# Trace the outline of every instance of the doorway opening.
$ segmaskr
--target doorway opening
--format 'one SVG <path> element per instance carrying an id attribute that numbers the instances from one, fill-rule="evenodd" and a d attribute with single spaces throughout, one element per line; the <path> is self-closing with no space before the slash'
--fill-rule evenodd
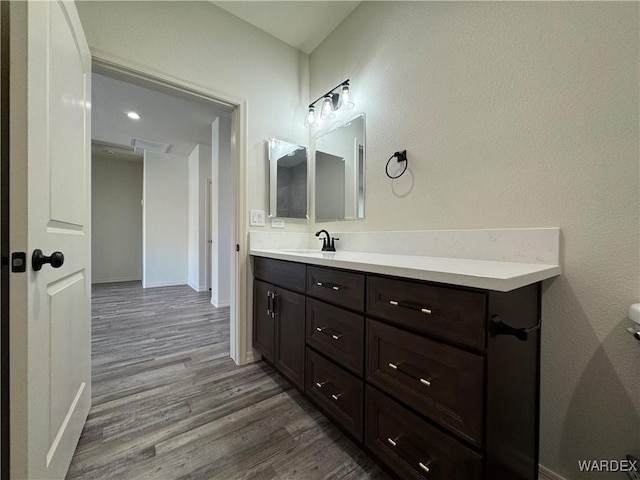
<path id="1" fill-rule="evenodd" d="M 200 220 L 202 224 L 200 248 L 202 261 L 198 273 L 200 280 L 196 285 L 186 282 L 202 291 L 212 290 L 211 296 L 215 307 L 230 305 L 230 356 L 238 364 L 245 364 L 248 358 L 246 336 L 246 262 L 243 258 L 248 247 L 238 240 L 246 237 L 246 225 L 238 220 L 236 212 L 244 210 L 245 183 L 244 179 L 246 147 L 244 143 L 246 136 L 246 101 L 240 99 L 205 91 L 199 86 L 195 87 L 180 79 L 170 78 L 156 72 L 149 72 L 139 66 L 134 68 L 107 60 L 93 57 L 93 73 L 190 101 L 214 106 L 228 112 L 227 118 L 220 114 L 213 123 L 211 131 L 213 136 L 217 134 L 222 137 L 226 134 L 230 138 L 226 155 L 231 161 L 215 163 L 221 159 L 213 153 L 210 173 L 203 172 L 198 179 L 200 194 L 197 201 L 201 203 Z M 217 286 L 226 286 L 228 291 L 226 299 L 220 295 L 216 298 L 216 275 L 223 259 L 228 265 L 228 276 L 219 278 Z M 216 195 L 226 188 L 223 197 Z M 209 183 L 211 179 L 212 190 L 209 195 Z M 226 234 L 226 239 L 220 236 L 221 231 Z M 226 224 L 220 224 L 224 216 Z"/>

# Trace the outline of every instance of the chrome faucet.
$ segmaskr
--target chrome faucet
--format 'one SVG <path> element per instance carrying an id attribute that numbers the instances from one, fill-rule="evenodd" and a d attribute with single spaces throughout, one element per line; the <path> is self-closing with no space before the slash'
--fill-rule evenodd
<path id="1" fill-rule="evenodd" d="M 335 240 L 340 240 L 337 238 L 331 237 L 328 231 L 323 229 L 315 233 L 315 236 L 318 237 L 322 234 L 325 233 L 325 238 L 322 238 L 323 242 L 322 251 L 329 251 L 334 252 L 336 251 L 335 246 Z"/>

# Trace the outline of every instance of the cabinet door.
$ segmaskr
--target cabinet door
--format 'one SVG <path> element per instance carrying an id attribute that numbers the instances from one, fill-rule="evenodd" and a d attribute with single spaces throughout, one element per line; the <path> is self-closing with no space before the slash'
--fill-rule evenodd
<path id="1" fill-rule="evenodd" d="M 305 343 L 305 296 L 282 289 L 276 288 L 276 295 L 274 300 L 276 316 L 276 351 L 275 366 L 281 373 L 300 389 L 304 389 Z"/>
<path id="2" fill-rule="evenodd" d="M 254 348 L 260 352 L 266 360 L 274 362 L 274 346 L 275 332 L 274 325 L 276 320 L 271 314 L 271 302 L 269 298 L 270 294 L 274 293 L 275 288 L 269 284 L 258 280 L 254 280 L 254 302 L 253 343 Z"/>

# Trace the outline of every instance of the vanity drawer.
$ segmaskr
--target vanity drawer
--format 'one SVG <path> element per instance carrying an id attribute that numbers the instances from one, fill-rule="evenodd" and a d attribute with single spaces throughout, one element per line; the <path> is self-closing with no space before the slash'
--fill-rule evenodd
<path id="1" fill-rule="evenodd" d="M 364 304 L 365 278 L 362 274 L 311 266 L 307 270 L 307 294 L 334 304 L 359 311 L 364 311 Z"/>
<path id="2" fill-rule="evenodd" d="M 480 356 L 399 329 L 367 318 L 367 380 L 426 416 L 453 431 L 478 447 L 482 445 L 483 410 L 484 358 Z"/>
<path id="3" fill-rule="evenodd" d="M 366 386 L 366 411 L 365 444 L 377 457 L 388 465 L 401 478 L 437 480 L 478 480 L 482 478 L 482 457 L 456 440 L 410 412 L 372 387 Z"/>
<path id="4" fill-rule="evenodd" d="M 439 287 L 420 283 L 373 276 L 368 276 L 367 313 L 419 332 L 436 336 L 460 344 L 483 350 L 485 346 L 485 323 L 486 297 L 484 293 L 473 292 L 444 287 Z"/>
<path id="5" fill-rule="evenodd" d="M 305 293 L 306 264 L 292 262 L 260 257 L 254 257 L 254 276 L 259 279 L 287 289 L 301 293 Z"/>
<path id="6" fill-rule="evenodd" d="M 330 362 L 312 350 L 307 347 L 306 394 L 332 419 L 352 434 L 357 440 L 362 441 L 363 431 L 363 381 Z"/>
<path id="7" fill-rule="evenodd" d="M 359 376 L 363 375 L 364 323 L 364 317 L 316 300 L 308 298 L 306 308 L 306 343 Z"/>

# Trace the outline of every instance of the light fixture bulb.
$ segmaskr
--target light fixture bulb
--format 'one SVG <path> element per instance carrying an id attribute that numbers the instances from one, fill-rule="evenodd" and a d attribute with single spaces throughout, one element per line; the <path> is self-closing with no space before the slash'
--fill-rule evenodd
<path id="1" fill-rule="evenodd" d="M 348 110 L 354 108 L 354 103 L 350 101 L 350 96 L 349 85 L 345 85 L 342 87 L 341 102 L 340 110 Z"/>
<path id="2" fill-rule="evenodd" d="M 142 118 L 140 114 L 134 111 L 130 111 L 126 113 L 127 117 L 134 120 L 138 120 Z"/>
<path id="3" fill-rule="evenodd" d="M 317 126 L 317 121 L 315 111 L 315 107 L 310 105 L 304 126 L 309 126 L 313 127 Z"/>
<path id="4" fill-rule="evenodd" d="M 335 118 L 335 115 L 333 111 L 333 100 L 331 95 L 326 95 L 328 96 L 324 97 L 321 113 L 320 117 L 324 120 L 331 119 Z"/>

